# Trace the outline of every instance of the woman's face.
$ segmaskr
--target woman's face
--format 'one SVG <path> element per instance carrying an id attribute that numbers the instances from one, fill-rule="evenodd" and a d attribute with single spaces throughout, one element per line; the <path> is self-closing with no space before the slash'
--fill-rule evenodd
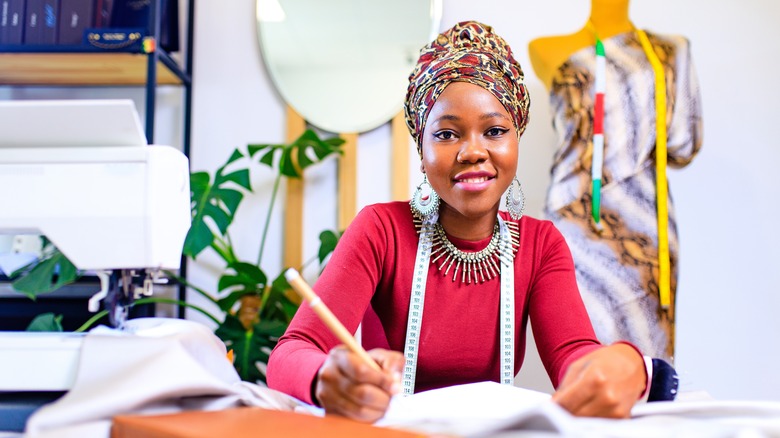
<path id="1" fill-rule="evenodd" d="M 502 195 L 515 177 L 518 155 L 518 142 L 511 116 L 497 98 L 480 86 L 464 82 L 454 82 L 447 86 L 435 103 L 428 116 L 423 134 L 422 147 L 422 171 L 427 174 L 430 184 L 444 202 L 440 211 L 440 215 L 456 213 L 472 219 L 487 214 L 495 215 Z"/>

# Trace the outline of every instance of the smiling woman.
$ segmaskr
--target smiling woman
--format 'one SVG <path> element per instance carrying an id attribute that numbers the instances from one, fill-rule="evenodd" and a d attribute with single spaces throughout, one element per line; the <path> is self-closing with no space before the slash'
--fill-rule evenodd
<path id="1" fill-rule="evenodd" d="M 409 72 L 413 67 L 419 50 L 438 30 L 441 13 L 441 0 L 402 0 L 382 1 L 341 0 L 257 0 L 258 34 L 265 64 L 275 86 L 286 102 L 312 124 L 327 131 L 336 133 L 369 131 L 385 123 L 401 110 L 403 94 Z"/>
<path id="2" fill-rule="evenodd" d="M 490 380 L 511 386 L 524 358 L 527 323 L 530 319 L 540 355 L 554 386 L 560 391 L 552 398 L 575 415 L 625 417 L 648 385 L 643 357 L 629 344 L 601 345 L 596 339 L 576 285 L 572 259 L 562 235 L 551 223 L 524 216 L 516 203 L 510 202 L 508 212 L 498 210 L 503 191 L 513 200 L 519 140 L 527 121 L 529 104 L 522 71 L 507 43 L 488 26 L 475 22 L 461 22 L 424 47 L 409 82 L 405 104 L 406 121 L 422 159 L 421 169 L 433 190 L 423 197 L 421 187 L 410 202 L 394 202 L 370 205 L 362 210 L 344 233 L 329 262 L 313 289 L 352 334 L 362 321 L 362 343 L 382 370 L 367 366 L 362 358 L 346 349 L 309 308 L 301 307 L 269 359 L 268 386 L 323 407 L 326 412 L 372 422 L 384 415 L 392 395 L 402 391 L 404 395 L 448 386 Z"/>

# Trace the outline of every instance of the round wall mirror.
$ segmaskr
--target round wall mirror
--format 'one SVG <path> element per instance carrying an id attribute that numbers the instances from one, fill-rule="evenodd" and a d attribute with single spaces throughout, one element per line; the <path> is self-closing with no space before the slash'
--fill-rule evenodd
<path id="1" fill-rule="evenodd" d="M 349 0 L 257 0 L 258 35 L 265 65 L 275 86 L 285 101 L 314 126 L 333 133 L 364 132 L 375 128 L 385 123 L 401 110 L 409 76 L 419 55 L 419 50 L 437 35 L 441 17 L 441 0 L 389 0 L 381 1 Z"/>

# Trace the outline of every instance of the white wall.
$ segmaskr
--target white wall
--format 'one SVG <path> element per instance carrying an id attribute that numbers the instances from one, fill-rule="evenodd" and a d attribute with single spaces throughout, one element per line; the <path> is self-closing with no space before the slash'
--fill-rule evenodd
<path id="1" fill-rule="evenodd" d="M 719 399 L 779 399 L 780 327 L 780 286 L 780 228 L 771 224 L 780 216 L 780 149 L 775 131 L 780 99 L 780 82 L 775 78 L 780 50 L 780 4 L 772 0 L 687 0 L 634 0 L 630 13 L 637 26 L 663 33 L 680 33 L 690 38 L 702 92 L 705 132 L 703 150 L 689 167 L 670 173 L 670 184 L 677 210 L 681 243 L 681 270 L 678 293 L 677 365 L 687 389 L 705 389 Z M 212 170 L 224 161 L 232 149 L 253 142 L 284 142 L 285 124 L 284 104 L 268 79 L 257 42 L 253 0 L 214 1 L 197 0 L 192 151 L 192 169 Z M 526 45 L 534 37 L 572 32 L 585 24 L 589 0 L 444 0 L 443 29 L 461 20 L 474 19 L 489 23 L 511 44 L 526 73 L 532 98 L 531 123 L 521 143 L 520 174 L 528 200 L 528 214 L 539 216 L 547 185 L 554 142 L 546 91 L 533 74 L 528 59 Z M 358 205 L 389 200 L 389 127 L 385 125 L 360 136 Z M 305 224 L 306 256 L 316 254 L 318 232 L 335 226 L 335 165 L 332 161 L 314 169 L 308 176 Z M 271 185 L 270 174 L 257 175 L 258 192 L 248 211 L 240 212 L 234 240 L 246 258 L 255 258 Z M 117 97 L 127 95 L 127 89 L 75 90 L 45 89 L 0 91 L 3 98 L 81 97 Z M 179 143 L 175 91 L 163 91 L 170 106 L 158 119 L 158 142 Z M 280 272 L 281 222 L 277 208 L 263 267 L 270 276 Z M 191 281 L 213 290 L 218 267 L 206 257 L 190 268 Z M 520 373 L 524 384 L 544 389 L 546 376 L 539 377 L 538 363 L 530 363 L 531 372 Z M 410 188 L 419 180 L 417 158 L 412 154 Z M 131 93 L 142 110 L 142 93 Z"/>

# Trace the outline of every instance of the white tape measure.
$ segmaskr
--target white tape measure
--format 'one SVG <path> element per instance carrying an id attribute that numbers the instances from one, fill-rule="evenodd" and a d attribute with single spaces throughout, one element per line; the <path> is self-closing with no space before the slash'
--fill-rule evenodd
<path id="1" fill-rule="evenodd" d="M 423 314 L 424 300 L 434 236 L 434 225 L 439 218 L 436 214 L 422 223 L 416 257 L 409 308 L 404 352 L 405 362 L 402 382 L 403 394 L 410 395 L 414 393 L 420 334 Z M 500 271 L 500 287 L 499 330 L 498 336 L 500 347 L 500 383 L 512 385 L 514 380 L 514 328 L 515 324 L 514 299 L 514 252 L 508 227 L 501 217 L 497 218 L 499 224 L 500 242 L 499 258 L 501 266 Z"/>

